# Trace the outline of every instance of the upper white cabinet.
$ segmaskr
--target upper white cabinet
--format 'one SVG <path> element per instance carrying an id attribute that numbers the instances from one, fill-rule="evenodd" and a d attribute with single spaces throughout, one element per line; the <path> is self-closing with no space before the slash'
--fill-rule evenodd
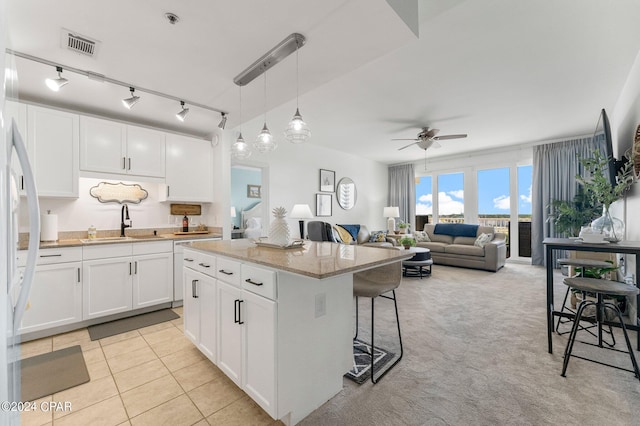
<path id="1" fill-rule="evenodd" d="M 4 111 L 5 115 L 4 118 L 6 123 L 11 123 L 11 119 L 15 119 L 19 131 L 25 144 L 27 144 L 28 155 L 31 159 L 33 153 L 29 150 L 27 134 L 27 106 L 18 102 L 6 101 Z M 15 172 L 18 182 L 17 182 L 20 195 L 26 195 L 24 188 L 24 179 L 21 166 L 15 153 L 12 158 L 11 166 Z"/>
<path id="2" fill-rule="evenodd" d="M 213 150 L 209 141 L 202 140 L 173 134 L 166 134 L 167 153 L 166 160 L 166 200 L 171 201 L 194 202 L 213 202 Z"/>
<path id="3" fill-rule="evenodd" d="M 61 197 L 78 197 L 79 153 L 79 116 L 71 113 L 29 105 L 27 109 L 28 115 L 27 123 L 28 125 L 27 136 L 29 148 L 32 153 L 31 161 L 35 174 L 35 178 L 38 196 Z"/>
<path id="4" fill-rule="evenodd" d="M 165 176 L 165 133 L 150 129 L 128 125 L 117 122 L 90 117 L 80 116 L 80 167 L 82 171 L 120 174 L 161 178 Z"/>

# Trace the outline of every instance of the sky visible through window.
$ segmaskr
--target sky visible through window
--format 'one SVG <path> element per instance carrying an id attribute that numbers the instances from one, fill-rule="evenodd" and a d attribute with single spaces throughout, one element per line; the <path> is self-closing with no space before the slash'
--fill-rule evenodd
<path id="1" fill-rule="evenodd" d="M 509 215 L 510 209 L 510 185 L 509 168 L 497 168 L 499 169 L 478 170 L 478 215 L 493 215 L 500 214 Z"/>
<path id="2" fill-rule="evenodd" d="M 518 166 L 517 173 L 518 171 L 518 215 L 532 215 L 532 165 L 527 165 L 525 166 Z"/>
<path id="3" fill-rule="evenodd" d="M 453 174 L 444 174 L 438 176 L 438 208 L 439 216 L 460 215 L 464 214 L 464 173 L 455 173 Z"/>

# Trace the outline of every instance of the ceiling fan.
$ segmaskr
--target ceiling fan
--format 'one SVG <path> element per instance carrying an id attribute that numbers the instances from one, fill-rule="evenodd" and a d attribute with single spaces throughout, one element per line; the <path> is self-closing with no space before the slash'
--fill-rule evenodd
<path id="1" fill-rule="evenodd" d="M 437 141 L 451 139 L 466 138 L 468 134 L 461 134 L 447 135 L 437 136 L 440 130 L 427 127 L 423 127 L 415 139 L 391 139 L 394 140 L 408 140 L 415 141 L 410 144 L 398 149 L 402 150 L 411 146 L 416 145 L 422 149 L 426 151 L 430 147 L 438 148 L 441 146 Z"/>

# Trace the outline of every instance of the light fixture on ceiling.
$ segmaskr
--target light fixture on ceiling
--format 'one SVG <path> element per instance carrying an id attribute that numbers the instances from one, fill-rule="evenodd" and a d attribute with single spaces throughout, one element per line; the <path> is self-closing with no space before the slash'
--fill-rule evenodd
<path id="1" fill-rule="evenodd" d="M 239 97 L 240 101 L 239 106 L 239 117 L 240 121 L 239 128 L 239 135 L 236 141 L 231 148 L 231 155 L 235 158 L 241 160 L 249 158 L 251 155 L 251 151 L 248 145 L 244 140 L 242 136 L 241 130 L 242 122 L 242 105 L 241 98 L 242 100 L 241 90 L 242 86 L 239 86 Z"/>
<path id="2" fill-rule="evenodd" d="M 266 78 L 266 71 L 264 74 L 264 92 L 265 110 L 264 115 L 265 115 L 263 128 L 258 135 L 253 145 L 255 149 L 262 153 L 265 153 L 273 151 L 277 148 L 277 144 L 274 141 L 273 135 L 272 135 L 267 126 L 266 120 L 267 108 L 267 94 L 266 89 L 267 85 Z"/>
<path id="3" fill-rule="evenodd" d="M 56 70 L 59 77 L 55 79 L 51 78 L 47 78 L 45 81 L 46 84 L 49 89 L 56 92 L 58 91 L 69 82 L 68 81 L 67 79 L 61 76 L 61 74 L 63 70 L 63 68 L 59 66 L 56 66 Z"/>
<path id="4" fill-rule="evenodd" d="M 298 103 L 299 99 L 299 74 L 298 53 L 298 49 L 296 46 L 296 111 L 285 132 L 285 138 L 290 142 L 296 144 L 306 142 L 311 134 L 309 127 L 303 120 L 301 115 L 300 115 Z"/>
<path id="5" fill-rule="evenodd" d="M 185 108 L 185 103 L 184 101 L 180 101 L 181 109 L 182 110 L 177 113 L 176 112 L 176 117 L 179 121 L 184 122 L 185 120 L 186 115 L 189 113 L 189 108 Z"/>
<path id="6" fill-rule="evenodd" d="M 138 103 L 140 99 L 140 97 L 134 94 L 135 90 L 133 87 L 129 87 L 130 93 L 131 93 L 131 97 L 123 99 L 122 102 L 123 104 L 127 109 L 131 109 L 134 105 Z"/>
<path id="7" fill-rule="evenodd" d="M 225 113 L 221 113 L 222 118 L 219 124 L 218 123 L 218 128 L 224 130 L 225 126 L 226 126 L 227 118 L 227 114 Z"/>

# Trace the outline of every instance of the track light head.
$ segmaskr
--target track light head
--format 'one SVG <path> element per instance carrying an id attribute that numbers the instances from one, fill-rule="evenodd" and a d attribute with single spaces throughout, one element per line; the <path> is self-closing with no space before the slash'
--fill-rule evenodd
<path id="1" fill-rule="evenodd" d="M 189 112 L 189 108 L 185 108 L 185 103 L 184 101 L 180 101 L 181 107 L 182 108 L 181 111 L 176 114 L 176 117 L 179 121 L 184 122 L 186 116 Z"/>
<path id="2" fill-rule="evenodd" d="M 56 69 L 58 75 L 57 79 L 48 78 L 44 81 L 49 89 L 56 92 L 59 91 L 62 87 L 68 83 L 67 79 L 62 77 L 61 74 L 63 70 L 62 67 L 57 66 Z"/>
<path id="3" fill-rule="evenodd" d="M 224 130 L 225 126 L 226 126 L 227 118 L 227 114 L 225 113 L 221 113 L 222 118 L 219 124 L 218 123 L 218 128 Z"/>
<path id="4" fill-rule="evenodd" d="M 139 102 L 140 98 L 139 96 L 134 95 L 135 89 L 131 86 L 130 89 L 131 97 L 123 99 L 122 101 L 124 106 L 128 109 L 131 109 L 135 104 Z"/>

